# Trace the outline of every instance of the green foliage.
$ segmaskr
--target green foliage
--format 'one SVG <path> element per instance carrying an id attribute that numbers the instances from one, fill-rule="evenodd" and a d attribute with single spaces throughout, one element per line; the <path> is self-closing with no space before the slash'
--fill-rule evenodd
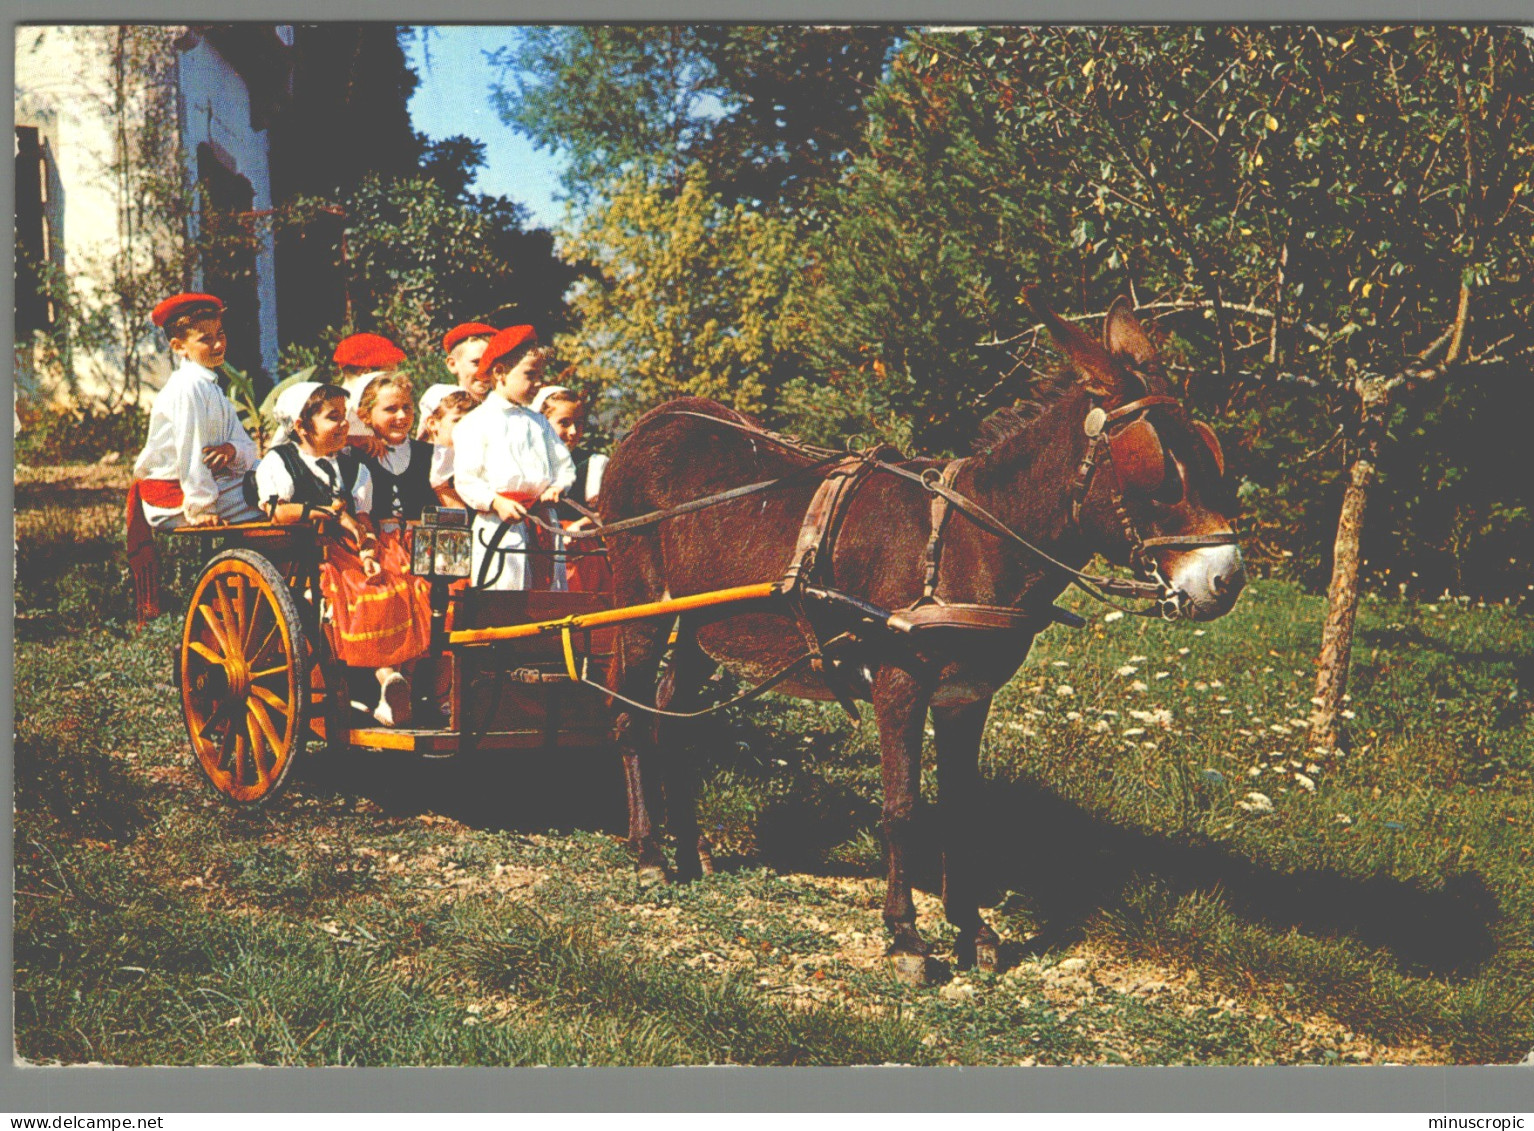
<path id="1" fill-rule="evenodd" d="M 962 452 L 982 416 L 1021 395 L 1048 355 L 1018 296 L 1024 284 L 1042 279 L 1068 315 L 1102 310 L 1114 295 L 1130 288 L 1165 340 L 1163 349 L 1203 409 L 1237 424 L 1225 444 L 1271 568 L 1314 580 L 1331 551 L 1339 465 L 1356 444 L 1351 384 L 1361 374 L 1430 379 L 1451 345 L 1464 282 L 1471 311 L 1456 365 L 1442 376 L 1444 404 L 1486 402 L 1473 386 L 1498 384 L 1506 416 L 1529 395 L 1494 376 L 1534 350 L 1527 271 L 1534 245 L 1534 212 L 1527 206 L 1534 141 L 1534 49 L 1516 31 L 1486 28 L 1016 28 L 914 36 L 870 102 L 866 142 L 826 208 L 829 220 L 790 308 L 812 371 L 786 391 L 785 409 L 802 431 L 828 401 L 835 430 L 862 431 L 856 421 L 903 421 L 918 447 Z M 1528 477 L 1508 473 L 1489 444 L 1455 442 L 1445 412 L 1414 413 L 1423 433 L 1409 455 L 1387 455 L 1388 552 L 1370 519 L 1370 564 L 1404 578 L 1448 544 L 1481 559 L 1459 571 L 1478 594 L 1518 593 L 1529 579 L 1490 560 L 1523 531 Z M 1432 479 L 1406 472 L 1409 459 L 1438 470 Z M 1345 443 L 1328 442 L 1340 422 Z"/>
<path id="2" fill-rule="evenodd" d="M 708 190 L 731 202 L 754 202 L 769 209 L 805 206 L 814 187 L 832 179 L 860 133 L 866 97 L 877 81 L 898 29 L 888 27 L 710 26 L 528 27 L 516 47 L 491 59 L 501 73 L 492 98 L 503 119 L 539 145 L 568 157 L 565 186 L 577 204 L 593 204 L 635 167 L 659 167 L 664 177 L 680 180 L 690 166 L 703 166 Z"/>
<path id="3" fill-rule="evenodd" d="M 350 300 L 351 326 L 319 326 L 311 339 L 284 348 L 283 371 L 329 362 L 331 345 L 346 333 L 365 327 L 386 335 L 415 357 L 440 357 L 441 335 L 455 324 L 473 318 L 499 323 L 530 322 L 546 335 L 563 324 L 563 293 L 576 273 L 554 259 L 552 238 L 546 231 L 524 231 L 525 210 L 505 197 L 455 196 L 431 175 L 392 178 L 366 177 L 340 207 L 318 198 L 296 199 L 284 208 L 280 224 L 286 230 L 307 229 L 338 210 L 345 220 L 345 250 L 341 283 Z M 436 177 L 462 187 L 463 174 L 455 178 L 438 167 Z M 440 366 L 433 366 L 430 379 L 437 380 Z"/>
<path id="4" fill-rule="evenodd" d="M 504 120 L 529 136 L 539 147 L 565 151 L 570 161 L 564 184 L 578 201 L 600 193 L 613 175 L 658 158 L 669 172 L 685 166 L 682 154 L 706 134 L 709 120 L 706 98 L 714 90 L 706 63 L 698 57 L 696 29 L 685 25 L 631 26 L 537 26 L 525 29 L 516 51 L 500 51 L 490 61 L 502 72 L 491 99 Z"/>
<path id="5" fill-rule="evenodd" d="M 647 172 L 633 172 L 565 243 L 566 258 L 591 265 L 598 276 L 580 282 L 570 300 L 582 330 L 557 338 L 557 348 L 582 381 L 601 386 L 621 420 L 630 421 L 659 402 L 680 395 L 710 396 L 746 411 L 759 411 L 782 379 L 780 314 L 784 296 L 801 264 L 794 225 L 736 205 L 732 207 L 707 192 L 702 171 L 694 167 L 676 192 Z"/>

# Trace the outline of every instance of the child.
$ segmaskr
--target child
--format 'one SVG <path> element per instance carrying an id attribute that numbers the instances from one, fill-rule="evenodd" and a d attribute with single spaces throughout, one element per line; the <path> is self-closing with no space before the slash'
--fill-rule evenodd
<path id="1" fill-rule="evenodd" d="M 365 332 L 350 335 L 339 342 L 333 353 L 333 360 L 340 370 L 340 383 L 348 395 L 350 428 L 349 443 L 375 458 L 382 455 L 383 446 L 366 426 L 356 411 L 358 399 L 369 381 L 383 372 L 399 365 L 406 360 L 406 355 L 397 345 L 380 335 Z"/>
<path id="2" fill-rule="evenodd" d="M 428 388 L 422 398 L 421 415 L 423 422 L 438 398 L 460 389 L 470 394 L 475 405 L 481 402 L 490 390 L 489 379 L 478 377 L 478 365 L 488 343 L 497 332 L 494 327 L 478 322 L 468 322 L 455 327 L 444 336 L 445 364 L 455 379 L 455 384 L 439 383 Z M 427 402 L 428 398 L 432 399 L 430 408 Z"/>
<path id="3" fill-rule="evenodd" d="M 453 437 L 457 422 L 477 405 L 474 397 L 465 390 L 452 387 L 443 396 L 432 398 L 430 389 L 422 398 L 422 412 L 424 418 L 419 436 L 434 445 L 430 482 L 437 495 L 439 506 L 469 509 L 457 492 L 454 485 Z"/>
<path id="4" fill-rule="evenodd" d="M 346 448 L 350 425 L 345 388 L 305 381 L 284 391 L 275 408 L 281 426 L 271 449 L 256 468 L 255 487 L 263 507 L 274 522 L 287 524 L 318 518 L 330 528 L 319 582 L 329 615 L 325 627 L 335 656 L 348 666 L 373 668 L 381 690 L 374 716 L 383 726 L 404 725 L 410 718 L 410 687 L 400 668 L 426 652 L 430 639 L 429 583 L 404 572 L 381 554 L 378 540 L 367 527 L 373 504 L 373 483 L 367 468 Z"/>
<path id="5" fill-rule="evenodd" d="M 608 456 L 581 448 L 578 444 L 586 427 L 586 405 L 581 395 L 563 386 L 546 386 L 536 395 L 532 406 L 535 411 L 541 411 L 570 452 L 575 468 L 575 481 L 565 498 L 579 500 L 589 509 L 595 509 Z M 580 540 L 567 562 L 567 584 L 571 591 L 595 592 L 611 590 L 611 577 L 604 555 L 582 551 L 595 549 L 592 540 Z M 581 530 L 591 525 L 591 520 L 565 501 L 561 501 L 558 508 L 560 522 L 567 530 Z"/>
<path id="6" fill-rule="evenodd" d="M 547 420 L 527 407 L 539 388 L 543 361 L 532 326 L 513 326 L 492 337 L 479 364 L 480 375 L 490 377 L 495 385 L 482 404 L 457 423 L 453 439 L 456 492 L 478 513 L 472 531 L 473 577 L 477 583 L 489 541 L 503 520 L 521 520 L 537 505 L 555 502 L 574 483 L 575 473 L 570 454 Z M 507 530 L 498 548 L 511 551 L 489 565 L 486 588 L 506 590 L 532 588 L 527 551 L 532 548 L 529 523 L 517 522 Z M 552 588 L 564 589 L 563 570 L 544 569 Z"/>
<path id="7" fill-rule="evenodd" d="M 408 378 L 399 373 L 384 373 L 371 379 L 359 395 L 357 413 L 362 422 L 386 444 L 382 455 L 376 457 L 365 455 L 363 461 L 373 481 L 372 518 L 382 534 L 382 523 L 392 523 L 397 533 L 400 521 L 419 519 L 424 507 L 437 502 L 431 479 L 433 444 L 410 437 L 415 412 L 413 390 Z"/>
<path id="8" fill-rule="evenodd" d="M 151 528 L 167 529 L 182 525 L 198 526 L 256 520 L 261 516 L 244 500 L 240 489 L 244 473 L 254 467 L 260 453 L 240 422 L 235 407 L 219 388 L 214 370 L 223 363 L 227 344 L 222 324 L 223 302 L 212 295 L 191 293 L 174 295 L 155 306 L 150 319 L 164 331 L 178 364 L 154 402 L 146 443 L 135 464 L 127 504 L 127 549 L 135 585 L 139 623 L 159 613 L 157 574 Z"/>

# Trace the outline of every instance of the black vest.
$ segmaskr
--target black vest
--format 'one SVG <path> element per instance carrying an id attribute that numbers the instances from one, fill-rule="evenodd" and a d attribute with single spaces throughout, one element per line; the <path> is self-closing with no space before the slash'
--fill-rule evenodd
<path id="1" fill-rule="evenodd" d="M 294 484 L 293 498 L 286 500 L 259 499 L 254 469 L 246 473 L 242 486 L 245 499 L 250 505 L 258 507 L 270 502 L 293 502 L 318 507 L 328 506 L 337 496 L 325 479 L 314 471 L 302 459 L 295 443 L 291 441 L 269 449 L 278 455 Z M 342 494 L 348 510 L 352 510 L 352 494 L 360 464 L 355 449 L 348 447 L 334 457 L 340 469 Z"/>
<path id="2" fill-rule="evenodd" d="M 397 476 L 391 473 L 378 461 L 368 458 L 363 459 L 372 477 L 373 489 L 372 517 L 377 520 L 400 516 L 410 520 L 420 519 L 424 507 L 437 505 L 438 500 L 429 480 L 434 445 L 427 441 L 411 439 L 409 443 L 411 460 L 404 472 Z"/>

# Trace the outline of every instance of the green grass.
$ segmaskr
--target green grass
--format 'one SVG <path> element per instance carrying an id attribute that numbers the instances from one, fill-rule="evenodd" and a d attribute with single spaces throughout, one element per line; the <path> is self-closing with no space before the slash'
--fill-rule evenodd
<path id="1" fill-rule="evenodd" d="M 1091 615 L 1086 630 L 1051 629 L 998 701 L 981 755 L 988 786 L 974 825 L 984 838 L 992 921 L 1009 939 L 1010 972 L 918 988 L 896 982 L 882 964 L 878 746 L 871 724 L 853 725 L 833 706 L 771 700 L 696 733 L 702 817 L 726 870 L 695 885 L 640 888 L 604 805 L 579 800 L 618 787 L 612 764 L 415 766 L 396 759 L 315 761 L 275 809 L 250 815 L 225 808 L 191 769 L 169 672 L 178 619 L 168 615 L 135 635 L 107 599 L 29 606 L 43 625 L 17 643 L 16 1002 L 18 1053 L 32 1062 L 350 1064 L 1344 1063 L 1369 1056 L 1467 1063 L 1516 1061 L 1534 1044 L 1534 714 L 1534 635 L 1527 615 L 1510 609 L 1365 601 L 1355 646 L 1347 745 L 1335 758 L 1303 748 L 1323 602 L 1282 583 L 1255 583 L 1230 617 L 1201 627 Z M 921 927 L 945 954 L 954 934 L 927 900 Z M 937 890 L 932 848 L 916 861 L 924 886 Z M 38 600 L 58 598 L 41 576 L 20 579 Z M 1269 797 L 1268 811 L 1240 807 L 1252 791 Z M 560 833 L 542 822 L 558 801 Z"/>

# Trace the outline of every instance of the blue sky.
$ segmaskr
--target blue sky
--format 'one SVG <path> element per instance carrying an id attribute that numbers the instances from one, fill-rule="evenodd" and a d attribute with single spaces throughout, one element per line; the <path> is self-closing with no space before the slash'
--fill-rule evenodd
<path id="1" fill-rule="evenodd" d="M 564 205 L 556 200 L 561 163 L 546 150 L 537 150 L 529 140 L 502 122 L 490 103 L 490 89 L 497 72 L 485 61 L 484 52 L 514 44 L 520 29 L 508 26 L 443 26 L 432 28 L 429 44 L 424 50 L 420 34 L 406 43 L 407 59 L 420 77 L 420 84 L 409 105 L 414 128 L 435 140 L 460 133 L 485 143 L 487 164 L 479 170 L 476 191 L 510 197 L 530 209 L 534 226 L 554 227 L 563 215 Z"/>

